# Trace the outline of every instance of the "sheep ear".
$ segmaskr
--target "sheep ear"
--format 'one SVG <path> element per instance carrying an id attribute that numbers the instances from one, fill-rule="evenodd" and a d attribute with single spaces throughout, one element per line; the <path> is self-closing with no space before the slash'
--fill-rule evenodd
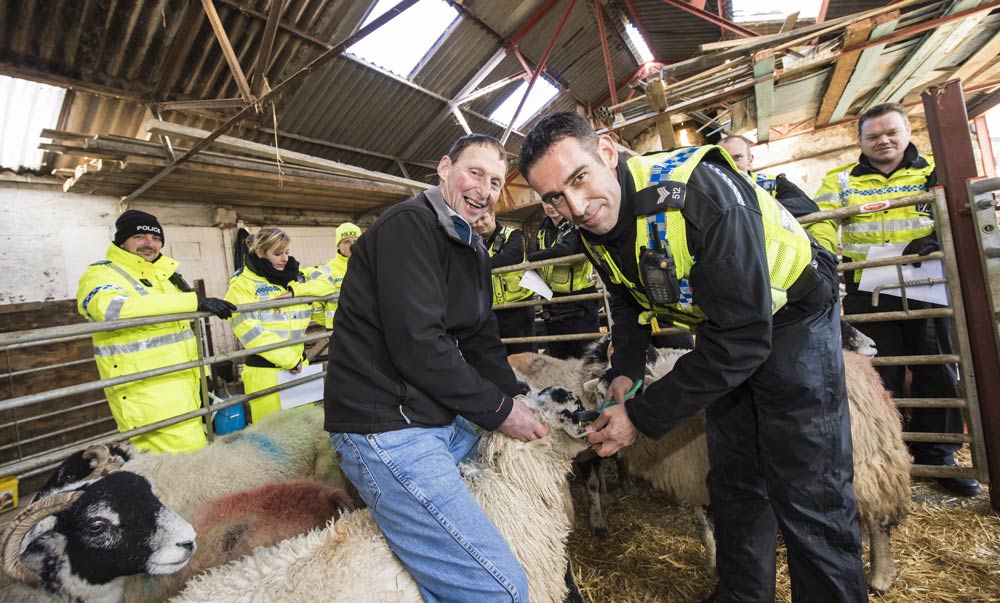
<path id="1" fill-rule="evenodd" d="M 47 517 L 56 514 L 69 507 L 83 494 L 80 490 L 55 494 L 44 498 L 31 504 L 14 518 L 0 537 L 0 567 L 6 575 L 12 579 L 34 585 L 41 581 L 41 576 L 29 568 L 21 561 L 20 555 L 22 541 L 34 526 Z"/>

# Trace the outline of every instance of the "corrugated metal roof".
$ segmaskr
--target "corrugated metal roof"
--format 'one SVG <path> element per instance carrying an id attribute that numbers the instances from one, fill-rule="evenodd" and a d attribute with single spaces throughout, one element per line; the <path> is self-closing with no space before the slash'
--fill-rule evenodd
<path id="1" fill-rule="evenodd" d="M 238 90 L 198 0 L 53 0 L 44 4 L 33 0 L 0 1 L 0 71 L 73 86 L 57 128 L 90 134 L 107 133 L 144 137 L 142 126 L 149 102 L 237 97 Z M 467 0 L 457 5 L 459 20 L 430 56 L 426 57 L 411 82 L 379 71 L 344 55 L 333 60 L 280 97 L 275 110 L 280 144 L 284 148 L 400 175 L 399 158 L 412 177 L 419 180 L 433 173 L 432 166 L 462 130 L 448 105 L 482 67 L 525 23 L 536 22 L 516 44 L 528 62 L 537 64 L 571 0 L 531 0 L 506 2 Z M 357 29 L 375 0 L 286 0 L 270 63 L 265 71 L 272 87 Z M 546 64 L 548 76 L 566 91 L 554 99 L 547 110 L 569 110 L 579 103 L 595 108 L 607 101 L 608 85 L 592 0 L 577 0 Z M 721 27 L 658 0 L 632 0 L 655 58 L 668 64 L 695 56 L 700 44 L 721 40 Z M 271 0 L 213 0 L 244 73 L 251 79 Z M 781 77 L 776 88 L 781 113 L 773 119 L 811 118 L 833 66 L 827 61 L 792 78 Z M 623 0 L 601 0 L 607 11 L 608 40 L 615 80 L 623 82 L 639 67 L 621 37 L 620 15 L 630 14 Z M 472 129 L 499 136 L 504 128 L 485 119 L 519 85 L 517 81 L 461 107 Z M 879 81 L 888 77 L 915 42 L 911 40 L 891 44 L 851 108 L 855 111 Z M 927 78 L 939 77 L 962 62 L 1000 30 L 994 17 Z M 268 109 L 232 134 L 273 145 L 274 118 Z M 166 119 L 211 130 L 233 111 L 163 112 Z M 883 5 L 885 0 L 831 0 L 827 20 Z M 520 62 L 509 52 L 480 86 L 523 72 Z M 943 3 L 929 2 L 908 9 L 900 28 L 940 13 Z M 746 75 L 737 69 L 731 76 L 703 84 L 697 95 L 708 94 Z M 710 111 L 753 93 L 745 90 L 709 101 L 702 109 Z M 52 156 L 47 167 L 67 167 L 76 160 Z M 709 0 L 706 10 L 715 12 L 729 0 Z M 513 135 L 507 149 L 516 151 L 520 139 Z M 621 101 L 629 90 L 617 91 Z M 681 95 L 670 102 L 690 99 Z"/>

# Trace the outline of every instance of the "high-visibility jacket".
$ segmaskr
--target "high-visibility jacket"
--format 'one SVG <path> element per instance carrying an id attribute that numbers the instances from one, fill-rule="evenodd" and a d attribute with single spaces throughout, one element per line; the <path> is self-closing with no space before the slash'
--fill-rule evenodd
<path id="1" fill-rule="evenodd" d="M 519 285 L 525 271 L 521 271 L 506 272 L 492 275 L 493 297 L 493 304 L 499 304 L 520 301 L 531 297 L 532 291 Z M 488 246 L 488 254 L 492 257 L 503 250 L 515 228 L 503 225 L 497 234 L 492 244 Z M 522 251 L 521 263 L 527 260 L 526 251 Z"/>
<path id="2" fill-rule="evenodd" d="M 338 252 L 335 256 L 326 262 L 304 271 L 308 276 L 309 280 L 326 280 L 333 286 L 332 293 L 339 293 L 341 288 L 343 279 L 346 273 L 349 259 Z M 313 304 L 313 311 L 312 318 L 318 324 L 322 325 L 328 330 L 333 328 L 334 316 L 338 306 L 339 297 L 325 302 L 317 302 Z"/>
<path id="3" fill-rule="evenodd" d="M 761 172 L 751 172 L 749 175 L 756 185 L 760 187 L 770 194 L 773 198 L 777 196 L 777 178 L 771 175 Z"/>
<path id="4" fill-rule="evenodd" d="M 244 348 L 249 349 L 302 338 L 308 327 L 312 313 L 311 304 L 302 303 L 276 308 L 234 313 L 231 319 L 234 331 Z M 300 343 L 255 354 L 246 358 L 242 376 L 246 393 L 251 393 L 277 385 L 279 371 L 294 369 L 301 361 L 304 367 L 309 364 L 304 359 L 304 344 Z M 230 280 L 225 299 L 237 305 L 268 301 L 288 292 L 288 288 L 274 284 L 253 272 L 249 267 L 243 266 Z M 306 281 L 305 274 L 300 272 L 301 281 L 291 284 L 295 294 L 300 297 L 330 295 L 333 291 L 331 283 L 323 279 Z M 253 422 L 258 421 L 266 415 L 281 410 L 280 392 L 253 399 L 249 402 Z"/>
<path id="5" fill-rule="evenodd" d="M 686 221 L 682 213 L 684 188 L 694 168 L 709 152 L 717 152 L 736 174 L 740 172 L 727 154 L 715 146 L 703 146 L 629 158 L 627 164 L 636 186 L 637 196 L 649 193 L 662 199 L 670 198 L 663 212 L 636 216 L 635 262 L 637 267 L 643 249 L 658 245 L 665 240 L 673 257 L 680 295 L 680 301 L 669 306 L 653 305 L 644 293 L 645 287 L 628 280 L 609 251 L 604 246 L 593 244 L 583 236 L 584 244 L 593 256 L 599 261 L 612 282 L 627 287 L 635 299 L 646 310 L 638 316 L 641 324 L 652 323 L 656 329 L 658 319 L 664 319 L 684 327 L 692 327 L 704 321 L 707 317 L 695 302 L 688 279 L 695 262 L 686 244 Z M 788 211 L 760 187 L 755 187 L 764 233 L 771 287 L 772 313 L 778 312 L 787 302 L 788 291 L 812 261 L 812 249 L 808 235 Z"/>
<path id="6" fill-rule="evenodd" d="M 100 321 L 155 316 L 197 311 L 197 295 L 192 292 L 184 292 L 170 280 L 179 263 L 163 254 L 152 263 L 111 243 L 106 254 L 106 260 L 90 265 L 79 281 L 77 296 L 77 310 L 89 321 Z M 173 321 L 92 334 L 95 359 L 102 380 L 197 360 L 199 356 L 190 321 Z M 199 409 L 201 402 L 198 370 L 192 368 L 104 389 L 119 431 L 125 431 Z M 191 452 L 207 444 L 201 419 L 192 419 L 130 439 L 138 449 L 155 452 Z"/>
<path id="7" fill-rule="evenodd" d="M 554 293 L 570 293 L 587 289 L 593 286 L 592 275 L 593 270 L 592 265 L 588 260 L 582 259 L 575 262 L 548 266 L 538 269 L 538 272 Z M 561 236 L 564 228 L 576 228 L 570 221 L 564 220 L 555 230 L 555 237 L 551 237 L 553 231 L 546 229 L 539 229 L 537 236 L 539 250 L 543 250 L 555 245 Z"/>
<path id="8" fill-rule="evenodd" d="M 935 168 L 932 155 L 916 155 L 915 147 L 911 152 L 916 157 L 888 176 L 860 163 L 846 164 L 828 172 L 817 193 L 816 200 L 822 211 L 915 195 L 928 191 L 927 182 Z M 934 233 L 935 226 L 930 203 L 918 205 L 871 211 L 855 215 L 842 221 L 840 225 L 843 256 L 851 261 L 862 261 L 866 259 L 872 246 L 906 242 Z M 826 247 L 835 253 L 837 242 L 836 224 L 832 221 L 823 221 L 810 226 L 809 231 Z M 853 283 L 860 282 L 862 270 L 854 270 Z"/>

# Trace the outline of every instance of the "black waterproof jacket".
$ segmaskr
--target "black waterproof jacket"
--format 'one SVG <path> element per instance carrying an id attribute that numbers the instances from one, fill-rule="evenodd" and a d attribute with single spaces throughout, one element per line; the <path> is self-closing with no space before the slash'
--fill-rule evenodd
<path id="1" fill-rule="evenodd" d="M 458 414 L 489 431 L 499 426 L 509 414 L 518 386 L 499 338 L 497 322 L 491 308 L 490 261 L 480 237 L 462 219 L 451 213 L 437 187 L 388 209 L 355 243 L 341 292 L 325 387 L 325 429 L 331 432 L 376 433 L 418 426 L 433 427 L 449 424 Z"/>
<path id="2" fill-rule="evenodd" d="M 817 250 L 823 285 L 802 302 L 790 303 L 772 317 L 770 283 L 760 212 L 751 182 L 721 168 L 712 169 L 703 163 L 695 168 L 687 185 L 683 214 L 687 225 L 687 242 L 692 255 L 698 259 L 689 278 L 695 301 L 709 318 L 697 328 L 698 341 L 693 351 L 678 360 L 673 370 L 625 405 L 635 427 L 650 437 L 658 438 L 749 379 L 770 355 L 773 324 L 797 321 L 829 303 L 836 290 L 836 259 L 829 253 Z M 591 257 L 607 288 L 614 327 L 612 331 L 614 353 L 607 380 L 623 374 L 635 381 L 644 376 L 646 351 L 650 338 L 650 326 L 637 323 L 642 309 L 625 286 L 612 283 L 607 272 L 596 257 Z M 627 278 L 634 283 L 640 282 L 635 257 L 635 236 L 634 197 L 637 191 L 623 159 L 617 169 L 622 195 L 618 224 L 602 237 L 581 231 L 586 240 L 606 246 Z"/>

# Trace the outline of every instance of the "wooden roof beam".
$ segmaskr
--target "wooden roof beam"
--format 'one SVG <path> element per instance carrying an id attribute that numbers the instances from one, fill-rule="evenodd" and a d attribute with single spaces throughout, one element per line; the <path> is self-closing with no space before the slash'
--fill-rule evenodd
<path id="1" fill-rule="evenodd" d="M 774 96 L 774 83 L 775 55 L 767 50 L 754 55 L 753 71 L 756 82 L 754 86 L 757 126 L 757 143 L 766 142 L 769 138 Z"/>
<path id="2" fill-rule="evenodd" d="M 851 74 L 827 121 L 816 125 L 823 125 L 843 119 L 853 103 L 858 94 L 868 83 L 873 65 L 881 56 L 886 44 L 882 43 L 865 48 L 858 57 Z M 892 33 L 901 18 L 898 10 L 875 17 L 872 22 L 873 27 L 868 37 L 871 41 L 880 40 Z M 858 51 L 847 51 L 840 56 L 848 56 Z M 854 46 L 846 44 L 845 39 L 845 46 L 849 47 Z"/>
<path id="3" fill-rule="evenodd" d="M 950 77 L 950 79 L 959 79 L 964 81 L 971 79 L 985 67 L 996 64 L 996 58 L 1000 51 L 1000 32 L 998 32 L 985 44 L 977 50 L 968 58 L 962 64 Z"/>
<path id="4" fill-rule="evenodd" d="M 960 43 L 965 39 L 985 16 L 986 12 L 978 11 L 954 22 L 941 22 L 934 31 L 921 40 L 883 86 L 867 101 L 865 109 L 886 102 L 897 102 L 911 89 L 910 84 L 916 81 L 925 73 L 933 69 Z M 959 0 L 947 8 L 945 16 L 954 16 L 965 11 L 975 10 L 980 7 L 982 0 Z M 940 21 L 940 17 L 931 21 Z"/>
<path id="5" fill-rule="evenodd" d="M 202 23 L 205 18 L 205 12 L 194 3 L 190 1 L 182 17 L 182 22 L 171 43 L 153 94 L 153 99 L 162 99 L 166 97 L 175 85 L 186 62 L 188 55 L 194 47 L 194 41 L 201 28 Z"/>
<path id="6" fill-rule="evenodd" d="M 837 61 L 832 75 L 823 96 L 822 102 L 816 118 L 816 126 L 828 124 L 835 109 L 842 98 L 860 57 L 861 52 L 853 52 L 839 57 Z M 845 35 L 843 46 L 849 46 L 856 45 L 868 39 L 874 23 L 870 20 L 865 20 L 848 25 Z"/>
<path id="7" fill-rule="evenodd" d="M 210 144 L 226 150 L 264 158 L 273 158 L 277 155 L 287 163 L 326 170 L 371 181 L 390 183 L 420 190 L 428 186 L 419 182 L 365 169 L 335 161 L 329 160 L 228 136 L 219 136 Z M 152 120 L 146 124 L 146 130 L 153 134 L 172 137 L 197 143 L 207 138 L 211 133 L 203 130 L 159 120 Z"/>
<path id="8" fill-rule="evenodd" d="M 236 56 L 224 27 L 212 0 L 201 0 L 203 8 L 222 50 L 223 55 L 232 73 L 242 97 L 249 103 L 253 102 L 254 96 L 251 91 L 249 84 Z"/>
<path id="9" fill-rule="evenodd" d="M 417 2 L 419 0 L 401 0 L 401 1 L 367 25 L 358 30 L 330 49 L 320 55 L 273 88 L 258 100 L 262 103 L 277 96 L 293 83 L 299 80 L 342 53 L 347 48 L 398 15 Z M 229 119 L 206 137 L 197 143 L 183 155 L 154 175 L 142 185 L 121 200 L 121 205 L 126 205 L 174 171 L 177 167 L 188 160 L 248 116 L 253 109 L 253 106 L 247 106 Z"/>
<path id="10" fill-rule="evenodd" d="M 281 14 L 284 4 L 284 0 L 272 0 L 261 42 L 254 64 L 252 74 L 251 95 L 255 97 L 260 95 L 264 87 L 266 72 L 271 60 L 271 55 Z"/>

